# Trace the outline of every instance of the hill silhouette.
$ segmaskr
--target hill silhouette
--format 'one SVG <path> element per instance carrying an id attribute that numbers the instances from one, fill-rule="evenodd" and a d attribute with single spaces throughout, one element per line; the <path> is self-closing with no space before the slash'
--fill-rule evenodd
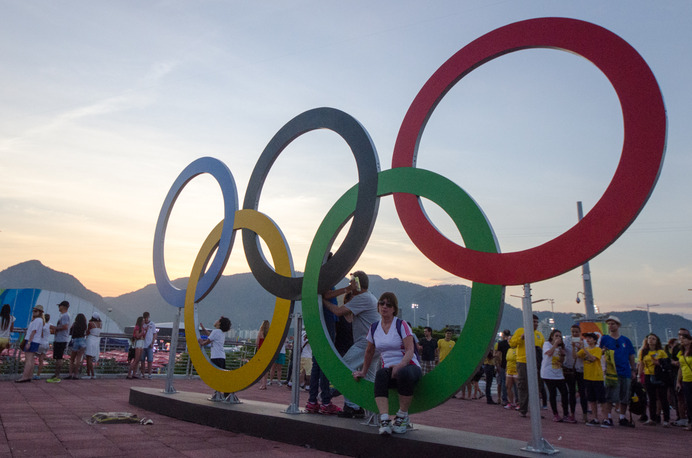
<path id="1" fill-rule="evenodd" d="M 37 288 L 71 294 L 90 302 L 98 309 L 105 313 L 112 308 L 108 316 L 124 328 L 133 324 L 137 316 L 146 311 L 151 312 L 154 322 L 172 322 L 178 310 L 163 300 L 154 284 L 149 284 L 138 290 L 115 297 L 104 297 L 87 289 L 72 275 L 50 269 L 36 259 L 18 264 L 0 272 L 0 288 Z M 376 275 L 370 275 L 370 291 L 377 296 L 386 291 L 396 292 L 403 318 L 413 323 L 414 315 L 411 304 L 418 304 L 415 314 L 416 325 L 425 326 L 428 322 L 432 328 L 438 330 L 450 325 L 462 326 L 470 298 L 471 288 L 463 285 L 443 285 L 427 287 L 394 278 L 386 279 Z M 222 315 L 230 317 L 235 329 L 257 329 L 263 320 L 272 317 L 275 298 L 258 284 L 251 273 L 242 273 L 222 277 L 209 295 L 197 305 L 199 321 L 209 325 Z M 623 323 L 625 334 L 640 341 L 648 334 L 648 322 L 645 310 L 616 313 Z M 679 327 L 692 328 L 692 322 L 678 315 L 651 313 L 653 330 L 663 340 L 668 332 L 675 334 Z M 522 326 L 522 314 L 520 309 L 505 303 L 499 328 L 513 330 Z M 555 327 L 567 332 L 573 321 L 571 313 L 555 313 Z M 180 278 L 171 282 L 177 287 L 183 289 L 187 283 L 187 278 Z M 551 311 L 537 311 L 537 315 L 543 320 L 553 317 Z M 347 280 L 343 279 L 339 286 L 345 285 Z"/>

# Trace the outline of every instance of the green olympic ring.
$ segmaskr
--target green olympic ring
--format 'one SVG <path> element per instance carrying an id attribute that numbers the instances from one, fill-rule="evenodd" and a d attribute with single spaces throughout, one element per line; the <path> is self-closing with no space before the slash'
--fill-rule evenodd
<path id="1" fill-rule="evenodd" d="M 327 214 L 318 229 L 309 251 L 306 263 L 302 292 L 302 298 L 304 322 L 313 353 L 322 369 L 334 386 L 338 388 L 345 397 L 372 411 L 378 411 L 373 397 L 373 383 L 365 380 L 356 382 L 352 376 L 352 371 L 343 363 L 325 331 L 318 292 L 319 275 L 322 263 L 336 236 L 349 219 L 355 210 L 358 185 L 354 185 L 334 205 Z M 473 283 L 467 323 L 450 354 L 432 371 L 425 375 L 417 385 L 410 411 L 414 413 L 430 409 L 444 402 L 458 390 L 462 381 L 468 380 L 476 369 L 478 362 L 483 359 L 494 339 L 501 318 L 504 299 L 504 286 Z M 402 167 L 379 172 L 377 197 L 397 193 L 406 193 L 428 198 L 447 212 L 456 225 L 467 247 L 471 249 L 491 253 L 498 253 L 497 244 L 487 219 L 473 199 L 462 189 L 446 178 L 433 172 L 417 168 Z M 390 396 L 390 411 L 398 410 L 398 396 Z"/>

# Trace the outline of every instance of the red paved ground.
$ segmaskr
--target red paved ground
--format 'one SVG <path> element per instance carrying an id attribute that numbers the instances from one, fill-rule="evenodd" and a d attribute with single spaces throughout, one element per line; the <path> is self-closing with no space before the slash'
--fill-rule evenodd
<path id="1" fill-rule="evenodd" d="M 95 380 L 64 381 L 59 384 L 49 384 L 43 381 L 21 384 L 4 381 L 0 383 L 0 457 L 45 456 L 131 456 L 135 455 L 176 457 L 227 456 L 231 451 L 241 456 L 326 456 L 330 454 L 192 424 L 149 413 L 128 404 L 130 385 L 165 388 L 165 379 L 128 381 L 123 378 L 104 378 Z M 566 448 L 601 453 L 617 456 L 689 456 L 692 443 L 692 433 L 676 428 L 647 427 L 602 429 L 572 424 L 553 423 L 547 414 L 543 424 L 543 436 L 556 448 Z M 412 420 L 422 424 L 528 441 L 530 437 L 530 421 L 500 407 L 488 405 L 483 400 L 467 401 L 453 399 L 433 410 L 412 416 Z M 85 422 L 95 413 L 102 411 L 125 411 L 153 419 L 154 425 L 125 424 L 121 425 L 90 425 Z M 238 394 L 239 398 L 278 403 L 281 410 L 290 404 L 290 391 L 284 387 L 270 386 L 266 391 L 252 387 Z M 178 391 L 211 392 L 200 380 L 175 379 L 174 386 Z M 301 408 L 306 401 L 306 393 L 301 393 Z"/>

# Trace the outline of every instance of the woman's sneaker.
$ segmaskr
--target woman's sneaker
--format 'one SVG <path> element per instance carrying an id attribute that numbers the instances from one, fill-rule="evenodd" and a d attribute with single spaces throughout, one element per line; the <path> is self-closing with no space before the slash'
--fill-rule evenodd
<path id="1" fill-rule="evenodd" d="M 306 405 L 305 409 L 307 413 L 316 414 L 320 413 L 320 405 L 316 403 L 312 402 L 308 402 Z"/>
<path id="2" fill-rule="evenodd" d="M 392 431 L 397 434 L 405 434 L 410 423 L 408 416 L 402 417 L 396 416 L 394 423 L 392 427 Z"/>
<path id="3" fill-rule="evenodd" d="M 338 414 L 342 409 L 334 404 L 332 403 L 328 403 L 330 404 L 325 404 L 321 405 L 319 409 L 319 413 L 327 415 L 338 415 Z"/>
<path id="4" fill-rule="evenodd" d="M 389 435 L 392 433 L 391 420 L 387 419 L 389 420 L 380 420 L 379 433 L 381 435 Z"/>

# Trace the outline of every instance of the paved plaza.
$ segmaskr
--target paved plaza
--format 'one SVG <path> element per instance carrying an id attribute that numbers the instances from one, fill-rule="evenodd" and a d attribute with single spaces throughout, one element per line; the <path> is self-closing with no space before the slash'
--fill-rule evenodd
<path id="1" fill-rule="evenodd" d="M 47 456 L 59 457 L 98 456 L 200 457 L 217 456 L 327 456 L 331 454 L 315 450 L 216 429 L 182 421 L 151 413 L 129 404 L 130 386 L 164 389 L 165 381 L 162 377 L 151 380 L 126 380 L 122 378 L 103 378 L 94 380 L 63 381 L 58 384 L 49 384 L 42 380 L 18 385 L 8 380 L 0 381 L 0 457 Z M 687 456 L 692 440 L 692 433 L 676 428 L 647 427 L 602 429 L 576 424 L 554 423 L 544 410 L 543 437 L 556 448 L 584 451 L 584 456 L 598 453 L 616 456 L 657 456 L 668 455 Z M 531 437 L 530 420 L 497 405 L 489 405 L 483 400 L 451 400 L 430 411 L 412 415 L 413 423 L 486 435 L 489 442 L 495 436 L 527 442 Z M 290 391 L 286 387 L 272 386 L 260 391 L 254 386 L 237 394 L 240 399 L 275 403 L 279 412 L 289 406 L 291 398 Z M 103 412 L 131 412 L 141 418 L 151 418 L 153 425 L 127 424 L 87 424 L 92 414 Z M 212 393 L 200 379 L 175 379 L 174 386 L 179 391 Z M 307 396 L 304 391 L 301 395 L 301 408 L 306 403 Z M 344 423 L 362 421 L 341 419 Z M 408 434 L 422 434 L 422 429 Z M 336 397 L 338 405 L 343 400 Z"/>

